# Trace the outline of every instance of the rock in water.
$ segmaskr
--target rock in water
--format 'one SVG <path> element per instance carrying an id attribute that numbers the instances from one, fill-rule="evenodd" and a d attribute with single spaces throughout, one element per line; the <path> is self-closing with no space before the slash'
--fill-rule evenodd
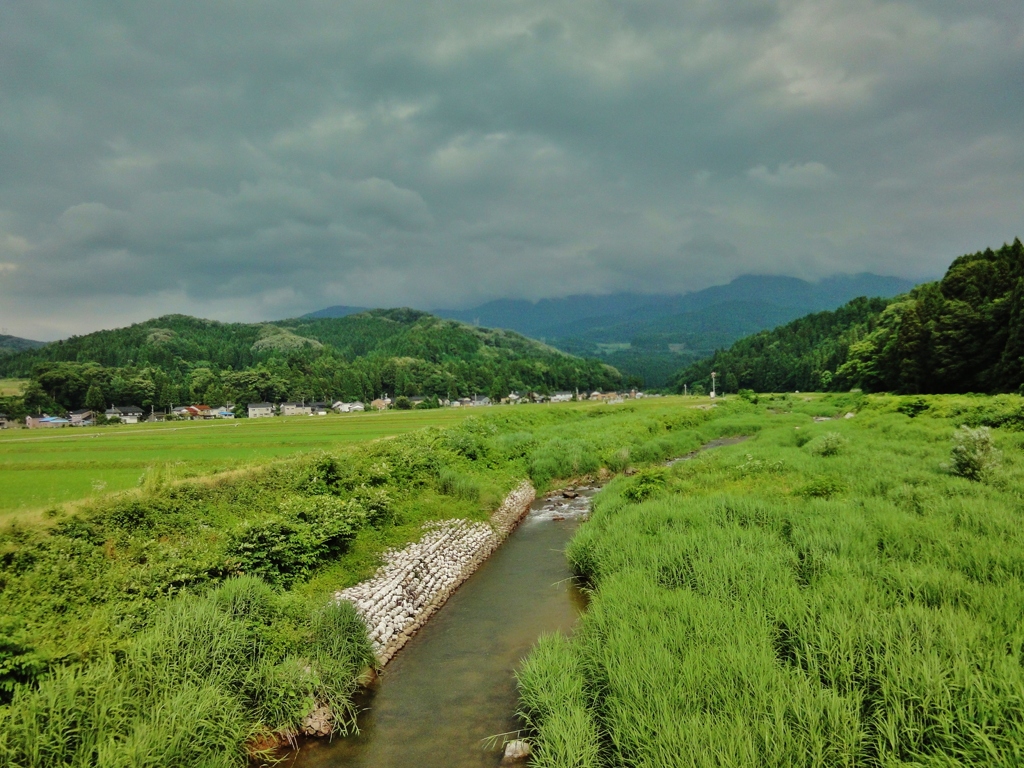
<path id="1" fill-rule="evenodd" d="M 324 737 L 330 735 L 333 730 L 333 714 L 330 708 L 325 704 L 318 707 L 301 721 L 301 729 L 304 734 L 308 736 Z"/>
<path id="2" fill-rule="evenodd" d="M 567 499 L 573 499 L 578 498 L 579 494 L 578 492 L 571 490 L 563 491 L 562 496 Z"/>
<path id="3" fill-rule="evenodd" d="M 508 742 L 505 747 L 504 761 L 516 761 L 526 759 L 531 753 L 531 749 L 528 742 L 522 739 L 518 739 Z"/>

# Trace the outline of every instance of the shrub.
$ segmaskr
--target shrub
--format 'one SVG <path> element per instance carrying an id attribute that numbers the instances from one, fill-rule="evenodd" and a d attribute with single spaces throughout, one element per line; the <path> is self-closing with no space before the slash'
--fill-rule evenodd
<path id="1" fill-rule="evenodd" d="M 740 389 L 737 394 L 738 394 L 740 398 L 755 405 L 759 403 L 759 397 L 753 390 L 747 389 Z"/>
<path id="2" fill-rule="evenodd" d="M 836 432 L 828 432 L 811 441 L 807 449 L 814 455 L 825 457 L 834 456 L 841 452 L 848 442 L 843 436 Z"/>
<path id="3" fill-rule="evenodd" d="M 840 478 L 833 476 L 819 476 L 801 486 L 794 491 L 795 495 L 807 498 L 830 498 L 848 490 L 847 484 Z"/>
<path id="4" fill-rule="evenodd" d="M 640 503 L 659 494 L 665 490 L 667 483 L 665 470 L 659 468 L 639 473 L 627 487 L 620 493 L 624 498 L 635 503 Z"/>
<path id="5" fill-rule="evenodd" d="M 930 408 L 929 404 L 924 398 L 918 397 L 911 399 L 905 399 L 897 406 L 897 410 L 910 418 L 914 418 Z"/>
<path id="6" fill-rule="evenodd" d="M 227 555 L 236 562 L 243 573 L 256 575 L 271 583 L 288 585 L 295 579 L 307 574 L 325 559 L 344 552 L 364 520 L 373 524 L 389 518 L 392 513 L 389 499 L 383 490 L 370 490 L 362 504 L 330 497 L 295 497 L 282 503 L 279 516 L 243 524 L 229 536 Z"/>
<path id="7" fill-rule="evenodd" d="M 331 455 L 325 452 L 316 454 L 310 459 L 298 484 L 298 490 L 307 494 L 317 495 L 337 493 L 342 477 L 341 469 L 336 459 Z"/>
<path id="8" fill-rule="evenodd" d="M 366 512 L 366 520 L 371 526 L 378 527 L 393 524 L 397 521 L 397 510 L 391 497 L 385 488 L 379 488 L 360 495 L 359 500 Z"/>
<path id="9" fill-rule="evenodd" d="M 267 519 L 244 524 L 231 534 L 226 553 L 235 560 L 243 573 L 255 575 L 272 583 L 288 584 L 296 578 L 310 571 L 318 562 L 321 551 L 320 543 L 311 534 L 309 526 L 288 520 L 276 519 Z"/>
<path id="10" fill-rule="evenodd" d="M 999 451 L 995 448 L 990 429 L 986 427 L 973 428 L 962 425 L 954 434 L 949 469 L 953 474 L 970 480 L 979 481 L 985 479 L 999 463 L 1000 457 Z"/>

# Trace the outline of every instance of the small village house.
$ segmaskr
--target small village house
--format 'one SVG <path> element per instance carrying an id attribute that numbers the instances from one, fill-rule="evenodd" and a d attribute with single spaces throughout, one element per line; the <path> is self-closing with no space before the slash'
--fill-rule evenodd
<path id="1" fill-rule="evenodd" d="M 311 411 L 311 407 L 303 403 L 291 402 L 286 402 L 281 405 L 281 412 L 283 416 L 306 415 L 310 415 Z"/>
<path id="2" fill-rule="evenodd" d="M 249 403 L 247 407 L 248 415 L 249 418 L 260 418 L 273 417 L 275 414 L 275 407 L 273 403 L 261 402 L 259 403 Z"/>
<path id="3" fill-rule="evenodd" d="M 141 408 L 131 405 L 118 407 L 113 406 L 105 411 L 105 416 L 110 420 L 116 419 L 125 424 L 137 424 L 144 416 L 144 412 Z"/>
<path id="4" fill-rule="evenodd" d="M 60 428 L 70 426 L 70 420 L 59 417 L 51 416 L 44 414 L 39 414 L 26 417 L 26 427 L 30 429 L 53 428 Z"/>
<path id="5" fill-rule="evenodd" d="M 6 413 L 0 412 L 0 429 L 4 429 L 8 428 L 8 417 Z"/>
<path id="6" fill-rule="evenodd" d="M 341 401 L 337 401 L 332 406 L 335 411 L 339 413 L 361 412 L 365 410 L 365 405 L 360 401 L 347 402 Z"/>
<path id="7" fill-rule="evenodd" d="M 68 417 L 71 426 L 91 426 L 94 422 L 94 412 L 90 409 L 81 409 L 70 412 Z"/>

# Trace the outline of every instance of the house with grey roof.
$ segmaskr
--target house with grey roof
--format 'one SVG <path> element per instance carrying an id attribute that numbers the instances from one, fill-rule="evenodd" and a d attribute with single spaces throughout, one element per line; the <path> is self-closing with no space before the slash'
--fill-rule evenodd
<path id="1" fill-rule="evenodd" d="M 275 408 L 274 404 L 265 402 L 261 402 L 257 403 L 251 403 L 247 404 L 248 418 L 260 418 L 273 417 L 275 414 Z"/>
<path id="2" fill-rule="evenodd" d="M 105 415 L 109 421 L 116 419 L 125 424 L 136 424 L 144 418 L 144 411 L 138 407 L 131 404 L 126 406 L 113 406 L 105 411 Z"/>

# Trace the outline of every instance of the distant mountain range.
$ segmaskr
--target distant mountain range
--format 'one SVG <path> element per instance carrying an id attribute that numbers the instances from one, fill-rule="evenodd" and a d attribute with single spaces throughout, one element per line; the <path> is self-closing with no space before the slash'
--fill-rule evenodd
<path id="1" fill-rule="evenodd" d="M 36 341 L 13 336 L 0 334 L 0 354 L 8 354 L 38 348 L 44 346 L 45 342 Z"/>
<path id="2" fill-rule="evenodd" d="M 809 314 L 784 325 L 750 335 L 681 370 L 673 379 L 675 388 L 711 385 L 711 370 L 717 371 L 719 389 L 734 392 L 741 388 L 769 392 L 861 389 L 866 392 L 933 393 L 1024 393 L 1024 245 L 1017 239 L 995 250 L 990 248 L 955 258 L 942 280 L 919 285 L 894 301 L 883 298 L 856 299 L 832 311 Z M 1006 421 L 965 421 L 973 426 L 987 423 L 1019 428 L 1024 412 L 1008 404 L 1005 416 L 985 416 Z"/>
<path id="3" fill-rule="evenodd" d="M 915 284 L 907 279 L 863 273 L 852 275 L 837 275 L 814 283 L 792 277 L 763 275 L 744 275 L 727 284 L 685 294 L 652 294 L 620 293 L 605 295 L 578 295 L 537 301 L 500 299 L 466 310 L 432 309 L 432 314 L 480 326 L 510 329 L 574 354 L 602 359 L 650 388 L 664 386 L 675 371 L 745 336 L 780 325 L 813 312 L 834 309 L 857 297 L 892 297 L 909 291 Z M 307 318 L 341 317 L 366 310 L 339 305 L 308 314 Z"/>

